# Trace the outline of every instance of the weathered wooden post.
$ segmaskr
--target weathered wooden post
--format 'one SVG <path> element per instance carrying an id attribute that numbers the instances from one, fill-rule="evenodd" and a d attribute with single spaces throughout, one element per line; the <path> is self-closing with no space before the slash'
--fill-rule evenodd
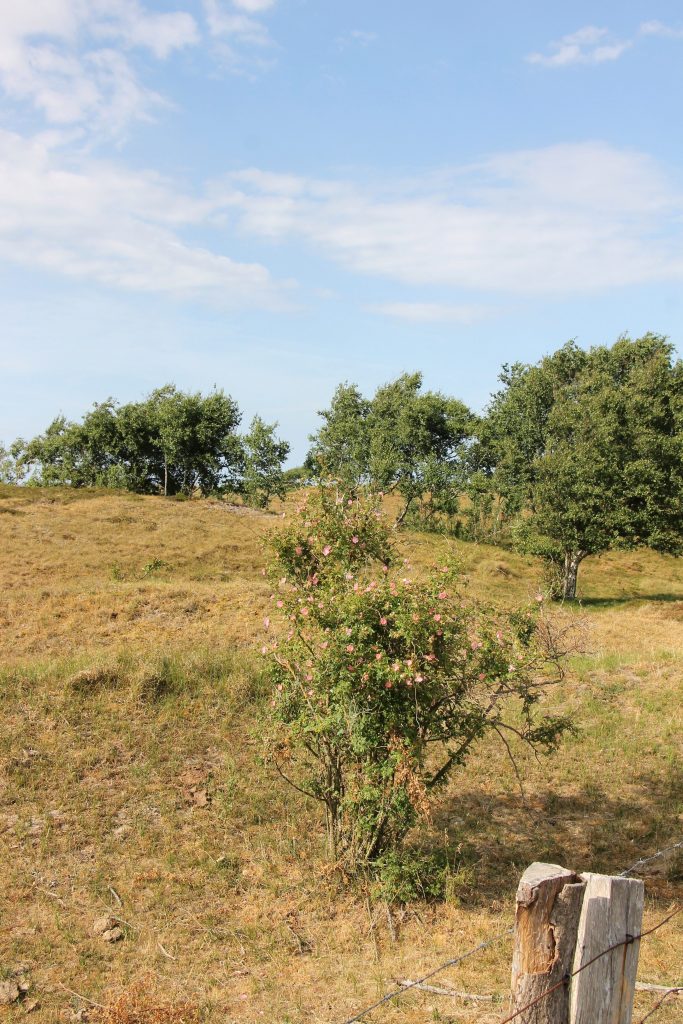
<path id="1" fill-rule="evenodd" d="M 644 883 L 639 880 L 588 873 L 582 876 L 587 880 L 572 971 L 576 971 L 603 951 L 641 932 L 644 900 Z M 571 985 L 569 1024 L 631 1024 L 639 947 L 637 939 L 614 949 L 574 976 Z"/>
<path id="2" fill-rule="evenodd" d="M 585 883 L 573 872 L 557 865 L 534 862 L 524 873 L 517 889 L 516 929 L 512 971 L 512 1010 L 518 1012 L 564 979 L 570 973 L 574 955 Z M 518 1017 L 520 1024 L 569 1024 L 569 985 L 561 985 Z"/>
<path id="3" fill-rule="evenodd" d="M 642 927 L 644 887 L 642 881 L 587 873 L 580 875 L 557 865 L 534 863 L 524 872 L 517 891 L 516 929 L 512 971 L 512 1008 L 514 1019 L 521 1024 L 631 1024 L 639 944 L 636 938 Z"/>

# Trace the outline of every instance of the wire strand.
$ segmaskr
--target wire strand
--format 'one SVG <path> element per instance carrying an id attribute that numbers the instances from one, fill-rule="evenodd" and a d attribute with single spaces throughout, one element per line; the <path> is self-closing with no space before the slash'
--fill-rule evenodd
<path id="1" fill-rule="evenodd" d="M 401 986 L 388 993 L 376 1002 L 342 1023 L 344 1024 L 354 1024 L 369 1013 L 412 988 L 416 988 L 440 972 L 459 963 L 492 945 L 513 932 L 515 928 L 511 926 L 504 931 L 481 943 L 467 952 L 447 961 L 418 979 L 405 986 Z"/>

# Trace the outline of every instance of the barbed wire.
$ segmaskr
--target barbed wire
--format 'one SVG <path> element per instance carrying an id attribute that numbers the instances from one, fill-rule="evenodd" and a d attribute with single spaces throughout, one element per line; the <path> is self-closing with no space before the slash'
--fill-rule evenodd
<path id="1" fill-rule="evenodd" d="M 659 1010 L 667 998 L 673 994 L 683 994 L 683 987 L 672 987 L 664 994 L 645 1016 L 641 1018 L 638 1024 L 643 1024 Z"/>
<path id="2" fill-rule="evenodd" d="M 629 945 L 646 937 L 657 931 L 683 910 L 683 906 L 677 908 L 655 926 L 645 930 L 634 936 L 628 935 L 622 940 L 611 945 L 570 973 L 566 975 L 558 982 L 524 1006 L 502 1020 L 498 1024 L 509 1024 L 528 1010 L 532 1008 L 560 988 L 567 985 L 571 979 L 611 952 L 623 946 Z"/>
<path id="3" fill-rule="evenodd" d="M 645 865 L 674 850 L 683 848 L 683 839 L 675 843 L 660 850 L 656 853 L 650 856 L 640 859 L 623 871 L 616 877 L 625 877 Z"/>
<path id="4" fill-rule="evenodd" d="M 341 1023 L 343 1024 L 355 1024 L 371 1012 L 412 988 L 417 988 L 439 973 L 484 950 L 506 936 L 514 932 L 514 926 L 513 926 L 474 947 L 463 954 L 448 960 L 408 985 L 401 986 L 385 995 L 374 1003 Z M 608 953 L 621 946 L 633 942 L 653 933 L 673 918 L 683 908 L 679 907 L 675 911 L 653 928 L 643 932 L 637 936 L 630 937 L 610 947 L 588 962 L 571 975 L 567 976 L 531 1003 L 499 1024 L 507 1024 L 561 986 L 567 984 L 572 977 Z M 625 877 L 643 866 L 656 860 L 672 851 L 683 847 L 683 840 L 679 841 L 633 863 L 616 877 Z M 651 1016 L 671 993 L 683 991 L 683 989 L 671 988 L 649 1014 Z"/>
<path id="5" fill-rule="evenodd" d="M 393 990 L 374 1003 L 343 1022 L 343 1024 L 354 1024 L 359 1021 L 369 1013 L 412 988 L 418 987 L 437 974 L 450 967 L 454 966 L 489 947 L 514 932 L 514 925 L 510 927 L 462 954 L 443 963 L 439 966 L 411 983 Z"/>

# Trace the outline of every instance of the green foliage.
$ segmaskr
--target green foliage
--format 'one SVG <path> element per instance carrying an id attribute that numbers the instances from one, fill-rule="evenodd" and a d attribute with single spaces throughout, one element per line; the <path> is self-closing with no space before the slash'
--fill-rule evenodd
<path id="1" fill-rule="evenodd" d="M 22 466 L 32 471 L 35 482 L 45 485 L 95 486 L 120 487 L 142 493 L 189 494 L 198 489 L 205 494 L 224 489 L 236 489 L 240 483 L 243 461 L 242 443 L 235 432 L 240 420 L 240 413 L 234 400 L 217 389 L 207 395 L 180 392 L 171 384 L 154 391 L 143 401 L 119 406 L 111 399 L 93 406 L 80 423 L 70 422 L 63 416 L 56 417 L 44 433 L 26 444 L 21 455 Z"/>
<path id="2" fill-rule="evenodd" d="M 21 439 L 19 439 L 12 444 L 8 448 L 0 443 L 0 484 L 8 484 L 13 485 L 21 483 L 25 477 L 26 470 L 22 460 L 22 456 L 25 446 L 25 442 Z"/>
<path id="3" fill-rule="evenodd" d="M 620 338 L 611 348 L 597 347 L 585 352 L 570 343 L 535 366 L 516 365 L 503 371 L 503 390 L 495 396 L 481 432 L 479 458 L 489 466 L 490 487 L 503 501 L 508 515 L 526 518 L 522 531 L 528 551 L 530 535 L 549 562 L 562 565 L 562 596 L 574 598 L 579 563 L 587 556 L 613 548 L 646 545 L 660 551 L 679 554 L 683 548 L 683 366 L 673 359 L 673 347 L 662 337 L 649 334 L 638 340 Z"/>
<path id="4" fill-rule="evenodd" d="M 274 436 L 277 424 L 266 424 L 259 416 L 255 416 L 251 424 L 249 433 L 244 436 L 244 467 L 241 488 L 248 503 L 260 508 L 266 508 L 272 496 L 284 498 L 287 490 L 282 466 L 289 453 L 290 447 L 287 442 Z"/>
<path id="5" fill-rule="evenodd" d="M 351 493 L 368 480 L 369 470 L 368 458 L 369 440 L 368 419 L 371 403 L 364 399 L 356 385 L 345 383 L 339 385 L 334 394 L 329 409 L 318 412 L 325 422 L 317 433 L 310 438 L 313 444 L 305 463 L 311 475 L 335 477 L 344 489 Z"/>
<path id="6" fill-rule="evenodd" d="M 283 531 L 272 538 L 273 603 L 283 622 L 279 637 L 263 646 L 271 669 L 273 718 L 277 725 L 273 745 L 275 766 L 283 776 L 324 805 L 330 853 L 355 868 L 397 848 L 420 816 L 428 816 L 432 794 L 465 761 L 473 746 L 487 733 L 510 730 L 537 749 L 552 750 L 569 724 L 565 719 L 539 714 L 538 704 L 552 660 L 536 608 L 510 614 L 493 612 L 465 599 L 456 565 L 434 566 L 425 582 L 414 581 L 395 553 L 387 523 L 373 500 L 347 497 L 323 486 L 311 494 Z"/>
<path id="7" fill-rule="evenodd" d="M 441 516 L 454 516 L 458 510 L 458 501 L 465 482 L 466 452 L 475 421 L 469 410 L 459 401 L 436 392 L 422 392 L 422 375 L 417 373 L 404 375 L 377 390 L 371 401 L 364 399 L 355 385 L 342 384 L 337 388 L 329 410 L 319 413 L 326 422 L 312 439 L 313 445 L 307 463 L 323 475 L 332 474 L 349 493 L 356 493 L 359 486 L 367 483 L 374 491 L 394 491 L 402 496 L 404 502 L 397 521 L 402 523 L 414 502 L 421 502 L 421 517 L 430 522 Z"/>

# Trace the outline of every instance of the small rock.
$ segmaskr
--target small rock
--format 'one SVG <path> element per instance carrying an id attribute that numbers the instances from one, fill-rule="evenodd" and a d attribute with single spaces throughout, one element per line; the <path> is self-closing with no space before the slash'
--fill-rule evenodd
<path id="1" fill-rule="evenodd" d="M 33 1000 L 26 1003 L 24 1009 L 26 1014 L 30 1013 L 40 1008 L 40 1002 L 37 1000 Z"/>
<path id="2" fill-rule="evenodd" d="M 99 918 L 93 923 L 93 933 L 96 935 L 102 935 L 116 926 L 116 921 L 111 915 L 106 915 Z"/>
<path id="3" fill-rule="evenodd" d="M 124 937 L 124 932 L 118 925 L 102 933 L 102 939 L 107 942 L 111 943 L 115 943 L 122 940 Z"/>
<path id="4" fill-rule="evenodd" d="M 9 981 L 0 982 L 0 1005 L 9 1005 L 17 1001 L 20 997 L 20 990 L 16 983 Z"/>

